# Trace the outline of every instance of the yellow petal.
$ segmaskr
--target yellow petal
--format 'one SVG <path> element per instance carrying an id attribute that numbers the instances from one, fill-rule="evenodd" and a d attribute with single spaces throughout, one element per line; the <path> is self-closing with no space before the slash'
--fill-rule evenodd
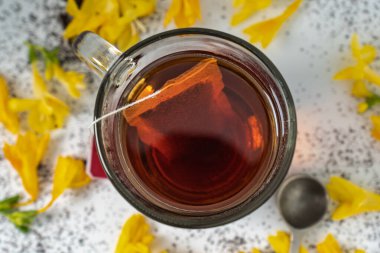
<path id="1" fill-rule="evenodd" d="M 84 75 L 80 73 L 78 73 L 74 71 L 64 71 L 58 63 L 54 63 L 56 64 L 53 64 L 53 68 L 54 78 L 62 84 L 73 98 L 79 98 L 81 94 L 80 95 L 80 90 L 85 88 L 84 79 Z"/>
<path id="2" fill-rule="evenodd" d="M 84 31 L 91 31 L 99 34 L 112 43 L 115 43 L 120 36 L 122 36 L 126 26 L 138 18 L 153 13 L 156 7 L 156 0 L 97 0 L 99 1 L 91 0 L 85 0 L 80 9 L 66 28 L 64 32 L 64 38 L 69 39 L 79 34 Z"/>
<path id="3" fill-rule="evenodd" d="M 28 112 L 28 124 L 30 128 L 34 131 L 38 133 L 44 133 L 54 129 L 62 127 L 66 118 L 69 113 L 69 109 L 67 105 L 63 102 L 54 96 L 48 93 L 45 93 L 43 99 L 13 99 L 10 101 L 10 105 L 13 110 L 20 111 L 24 111 L 24 110 Z M 30 107 L 26 106 L 30 105 Z"/>
<path id="4" fill-rule="evenodd" d="M 117 0 L 87 0 L 83 2 L 81 7 L 72 20 L 65 29 L 64 34 L 64 38 L 68 39 L 80 34 L 80 33 L 84 31 L 88 31 L 97 32 L 100 26 L 107 22 L 109 20 L 114 19 L 119 12 L 119 5 Z"/>
<path id="5" fill-rule="evenodd" d="M 246 0 L 233 0 L 233 3 L 232 4 L 234 8 L 236 8 L 246 3 L 248 1 Z"/>
<path id="6" fill-rule="evenodd" d="M 380 116 L 376 116 L 375 115 L 371 116 L 371 121 L 373 126 L 372 131 L 372 136 L 376 139 L 380 141 Z"/>
<path id="7" fill-rule="evenodd" d="M 130 47 L 138 42 L 140 38 L 138 32 L 136 25 L 133 22 L 126 26 L 124 32 L 122 32 L 120 37 L 117 40 L 117 46 L 121 51 L 125 51 L 126 50 Z"/>
<path id="8" fill-rule="evenodd" d="M 299 7 L 303 0 L 296 0 L 291 4 L 290 4 L 284 12 L 280 15 L 274 18 L 264 21 L 255 24 L 246 28 L 243 32 L 248 35 L 249 35 L 251 43 L 261 43 L 262 47 L 266 48 L 274 38 L 284 23 Z"/>
<path id="9" fill-rule="evenodd" d="M 354 82 L 351 93 L 352 93 L 353 96 L 360 98 L 364 98 L 369 97 L 373 95 L 372 92 L 369 91 L 365 83 L 365 82 L 359 80 L 359 81 Z"/>
<path id="10" fill-rule="evenodd" d="M 50 202 L 43 208 L 38 211 L 43 212 L 50 208 L 54 202 L 60 195 L 64 193 L 65 190 L 72 188 L 78 188 L 82 187 L 86 185 L 91 181 L 90 177 L 86 174 L 85 169 L 85 163 L 81 160 L 70 157 L 66 157 L 60 156 L 57 161 L 54 174 L 53 183 L 52 196 Z"/>
<path id="11" fill-rule="evenodd" d="M 290 238 L 289 234 L 283 231 L 278 231 L 276 235 L 272 235 L 268 237 L 268 240 L 271 247 L 275 253 L 289 253 L 290 247 Z"/>
<path id="12" fill-rule="evenodd" d="M 299 252 L 300 253 L 308 253 L 308 252 L 307 248 L 302 245 L 301 246 Z"/>
<path id="13" fill-rule="evenodd" d="M 45 73 L 44 73 L 46 80 L 50 81 L 53 77 L 54 73 L 53 64 L 51 61 L 46 61 L 45 64 Z"/>
<path id="14" fill-rule="evenodd" d="M 102 15 L 106 15 L 107 16 L 107 20 L 117 18 L 120 14 L 120 10 L 119 1 L 117 0 L 107 0 L 103 1 L 98 1 L 102 4 L 97 5 L 99 6 L 99 11 L 101 11 Z"/>
<path id="15" fill-rule="evenodd" d="M 0 123 L 2 123 L 6 129 L 10 131 L 11 133 L 16 134 L 19 132 L 19 124 L 18 115 L 11 110 L 9 102 L 10 102 L 9 93 L 5 78 L 0 75 Z"/>
<path id="16" fill-rule="evenodd" d="M 188 27 L 193 25 L 196 21 L 201 19 L 200 1 L 198 0 L 173 0 L 172 3 L 169 8 L 164 19 L 164 26 L 166 27 L 170 22 L 174 20 L 177 27 L 180 28 Z"/>
<path id="17" fill-rule="evenodd" d="M 43 78 L 39 72 L 38 68 L 37 63 L 35 60 L 31 65 L 32 70 L 33 82 L 33 91 L 36 98 L 41 98 L 45 95 L 42 95 L 47 92 L 47 86 Z"/>
<path id="18" fill-rule="evenodd" d="M 40 163 L 46 150 L 50 137 L 48 134 L 46 134 L 40 137 L 31 132 L 27 132 L 27 133 L 23 135 L 19 135 L 15 144 L 11 145 L 6 143 L 3 149 L 6 159 L 8 159 L 14 168 L 18 173 L 22 181 L 23 186 L 26 191 L 30 196 L 32 201 L 36 200 L 39 192 L 37 170 Z"/>
<path id="19" fill-rule="evenodd" d="M 364 70 L 364 78 L 370 82 L 376 84 L 376 85 L 380 86 L 380 75 L 373 70 L 369 67 L 365 67 Z"/>
<path id="20" fill-rule="evenodd" d="M 44 100 L 47 105 L 53 109 L 53 112 L 51 116 L 54 120 L 55 126 L 54 124 L 54 128 L 61 128 L 63 125 L 66 118 L 69 113 L 69 107 L 62 101 L 56 97 L 51 94 L 47 93 L 45 96 Z"/>
<path id="21" fill-rule="evenodd" d="M 374 46 L 370 45 L 364 45 L 361 49 L 360 54 L 361 58 L 364 62 L 368 64 L 374 61 L 377 55 L 376 48 Z"/>
<path id="22" fill-rule="evenodd" d="M 75 17 L 73 19 L 68 25 L 65 30 L 63 35 L 65 39 L 69 39 L 73 37 L 78 35 L 84 31 L 89 31 L 96 32 L 99 27 L 107 21 L 107 17 L 99 15 L 87 16 L 80 13 Z"/>
<path id="23" fill-rule="evenodd" d="M 156 5 L 156 0 L 143 0 L 145 1 L 137 0 L 119 0 L 120 9 L 121 9 L 122 16 L 128 16 L 133 17 L 131 21 L 137 18 L 143 17 L 153 13 L 155 11 Z"/>
<path id="24" fill-rule="evenodd" d="M 333 234 L 328 234 L 324 241 L 318 244 L 317 245 L 317 252 L 320 253 L 343 253 L 338 242 L 336 240 L 332 235 Z"/>
<path id="25" fill-rule="evenodd" d="M 104 8 L 104 0 L 84 0 L 81 5 L 80 11 L 82 15 L 90 15 L 95 13 L 99 11 L 101 11 L 102 8 Z"/>
<path id="26" fill-rule="evenodd" d="M 22 112 L 27 111 L 34 107 L 38 105 L 39 101 L 38 99 L 25 99 L 17 98 L 13 98 L 9 100 L 9 109 L 15 112 Z"/>
<path id="27" fill-rule="evenodd" d="M 329 195 L 334 201 L 338 202 L 338 206 L 335 210 L 332 215 L 332 219 L 336 221 L 340 220 L 356 215 L 366 212 L 380 211 L 380 195 L 366 190 L 341 177 L 333 176 L 330 180 L 326 187 Z M 376 118 L 372 117 L 372 121 L 377 124 L 378 127 L 380 127 L 380 117 Z M 378 133 L 374 129 L 375 134 Z M 374 124 L 375 128 L 377 126 Z"/>
<path id="28" fill-rule="evenodd" d="M 201 15 L 200 0 L 183 0 L 184 4 L 183 5 L 183 17 L 186 17 L 182 19 L 178 16 L 175 18 L 175 22 L 178 27 L 188 27 L 193 25 L 197 22 L 196 21 L 201 19 Z M 182 20 L 187 22 L 181 23 Z"/>
<path id="29" fill-rule="evenodd" d="M 135 214 L 130 217 L 126 222 L 123 227 L 114 253 L 139 252 L 150 252 L 150 246 L 153 239 L 153 235 L 151 234 L 149 225 L 141 214 Z"/>
<path id="30" fill-rule="evenodd" d="M 28 125 L 30 129 L 37 133 L 46 133 L 55 128 L 55 126 L 54 119 L 47 114 L 40 113 L 41 110 L 37 109 L 33 110 L 29 110 L 27 119 L 28 121 Z M 45 107 L 40 103 L 39 103 L 38 108 Z"/>
<path id="31" fill-rule="evenodd" d="M 367 64 L 368 64 L 375 60 L 377 54 L 376 49 L 374 46 L 370 45 L 366 45 L 362 46 L 360 43 L 358 35 L 354 33 L 351 40 L 351 47 L 352 53 L 354 57 L 357 61 L 361 61 Z"/>
<path id="32" fill-rule="evenodd" d="M 345 68 L 338 72 L 337 72 L 333 78 L 335 80 L 362 80 L 364 77 L 364 65 L 360 64 L 358 64 L 358 65 Z"/>
<path id="33" fill-rule="evenodd" d="M 150 14 L 154 12 L 156 7 L 156 0 L 85 0 L 80 9 L 75 13 L 74 17 L 64 31 L 64 38 L 69 39 L 79 34 L 84 31 L 91 31 L 97 33 L 111 43 L 117 43 L 120 49 L 125 50 L 139 40 L 138 32 L 135 28 L 132 32 L 130 28 L 131 24 L 139 18 Z"/>
<path id="34" fill-rule="evenodd" d="M 255 248 L 254 247 L 251 251 L 251 253 L 261 253 L 261 251 L 259 249 Z"/>
<path id="35" fill-rule="evenodd" d="M 78 188 L 82 187 L 86 185 L 91 181 L 90 177 L 86 174 L 85 167 L 83 160 L 72 158 L 74 157 L 69 157 L 59 156 L 55 168 L 53 183 L 52 198 L 55 199 L 59 197 L 66 189 L 73 188 Z"/>
<path id="36" fill-rule="evenodd" d="M 108 41 L 113 44 L 115 44 L 118 38 L 124 34 L 122 33 L 126 30 L 125 28 L 132 22 L 134 18 L 131 16 L 125 16 L 121 18 L 116 18 L 115 20 L 111 20 L 104 24 L 99 30 L 99 35 Z"/>
<path id="37" fill-rule="evenodd" d="M 172 0 L 172 2 L 165 16 L 164 21 L 164 27 L 166 27 L 174 18 L 181 10 L 182 6 L 182 0 Z"/>
<path id="38" fill-rule="evenodd" d="M 365 250 L 359 249 L 357 249 L 353 252 L 356 253 L 366 253 Z"/>
<path id="39" fill-rule="evenodd" d="M 355 59 L 360 60 L 361 57 L 360 56 L 361 47 L 358 35 L 355 32 L 352 36 L 351 41 L 351 47 L 352 53 Z"/>
<path id="40" fill-rule="evenodd" d="M 231 25 L 234 26 L 239 24 L 244 21 L 256 12 L 260 10 L 264 9 L 268 7 L 272 4 L 272 0 L 258 0 L 254 1 L 248 0 L 243 0 L 237 1 L 235 0 L 233 4 L 235 8 L 240 7 L 239 11 L 235 13 L 232 17 L 231 21 Z"/>
<path id="41" fill-rule="evenodd" d="M 40 74 L 35 63 L 32 63 L 33 81 L 33 85 L 35 98 L 17 99 L 12 99 L 9 101 L 9 105 L 12 110 L 18 112 L 24 111 L 28 112 L 28 124 L 30 128 L 34 131 L 38 133 L 44 133 L 48 131 L 53 129 L 62 127 L 66 118 L 69 113 L 69 108 L 64 102 L 60 100 L 56 97 L 48 92 L 46 82 Z"/>
<path id="42" fill-rule="evenodd" d="M 358 104 L 357 107 L 357 112 L 359 113 L 363 113 L 368 110 L 369 106 L 368 103 L 364 102 L 362 102 Z"/>
<path id="43" fill-rule="evenodd" d="M 75 0 L 68 0 L 67 3 L 66 7 L 66 11 L 69 15 L 74 16 L 75 16 L 79 13 L 79 9 L 78 5 L 77 5 Z"/>

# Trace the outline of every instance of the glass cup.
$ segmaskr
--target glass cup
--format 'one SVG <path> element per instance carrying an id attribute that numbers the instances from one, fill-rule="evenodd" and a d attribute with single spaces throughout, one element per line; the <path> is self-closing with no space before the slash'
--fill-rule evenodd
<path id="1" fill-rule="evenodd" d="M 120 194 L 132 205 L 144 214 L 160 222 L 174 226 L 188 228 L 203 228 L 216 226 L 228 223 L 238 219 L 250 213 L 259 207 L 274 194 L 287 174 L 294 153 L 296 138 L 296 114 L 292 97 L 284 79 L 270 60 L 259 50 L 245 41 L 229 34 L 214 30 L 197 28 L 187 28 L 168 31 L 155 35 L 140 42 L 123 53 L 113 46 L 92 32 L 84 32 L 76 40 L 73 46 L 76 53 L 89 67 L 103 79 L 98 92 L 95 107 L 95 120 L 102 118 L 94 126 L 97 148 L 103 167 L 108 177 Z M 260 91 L 270 105 L 272 130 L 274 138 L 266 175 L 256 189 L 248 189 L 231 199 L 210 205 L 189 206 L 161 199 L 143 184 L 136 174 L 128 158 L 123 150 L 123 146 L 121 134 L 123 118 L 122 113 L 112 113 L 124 105 L 122 101 L 136 88 L 136 82 L 132 82 L 146 67 L 168 55 L 189 51 L 206 52 L 226 60 L 244 70 L 253 78 L 258 81 Z"/>

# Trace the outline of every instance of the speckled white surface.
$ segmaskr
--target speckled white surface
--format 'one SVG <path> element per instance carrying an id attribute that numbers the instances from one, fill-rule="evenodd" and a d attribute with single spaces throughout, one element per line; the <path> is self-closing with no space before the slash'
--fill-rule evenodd
<path id="1" fill-rule="evenodd" d="M 368 115 L 358 116 L 355 111 L 357 101 L 349 95 L 350 90 L 349 83 L 338 83 L 331 80 L 333 73 L 351 61 L 348 45 L 351 32 L 358 32 L 363 41 L 372 43 L 380 50 L 380 2 L 376 0 L 305 0 L 301 9 L 284 27 L 275 41 L 264 51 L 277 66 L 286 79 L 294 97 L 297 109 L 299 129 L 297 146 L 291 172 L 305 172 L 314 175 L 325 183 L 330 175 L 342 175 L 357 183 L 380 193 L 380 144 L 369 137 L 370 125 Z M 82 252 L 87 253 L 113 252 L 120 229 L 126 218 L 135 211 L 114 189 L 108 180 L 96 180 L 83 190 L 66 192 L 48 212 L 39 216 L 33 226 L 32 233 L 22 234 L 3 218 L 0 218 L 0 253 Z M 64 10 L 65 2 L 56 0 L 0 0 L 0 72 L 9 80 L 12 94 L 22 97 L 31 95 L 31 73 L 27 63 L 27 49 L 22 43 L 27 40 L 50 47 L 61 45 L 68 51 L 68 46 L 59 38 L 63 28 L 59 16 Z M 169 227 L 150 220 L 157 234 L 157 248 L 168 248 L 171 253 L 199 252 L 216 253 L 248 250 L 254 246 L 270 252 L 266 239 L 268 235 L 280 229 L 287 229 L 279 216 L 273 198 L 258 210 L 245 218 L 225 226 L 203 230 L 186 230 Z M 48 153 L 40 169 L 41 197 L 34 207 L 41 207 L 49 198 L 53 162 L 58 154 L 73 155 L 86 158 L 90 133 L 87 127 L 91 121 L 95 95 L 100 80 L 89 77 L 90 85 L 79 101 L 72 101 L 58 85 L 50 88 L 72 106 L 72 113 L 64 129 L 54 132 Z M 327 214 L 323 222 L 305 234 L 305 243 L 314 252 L 313 245 L 323 239 L 328 232 L 332 232 L 349 253 L 357 246 L 366 249 L 368 253 L 380 253 L 380 213 L 371 213 L 348 219 L 342 222 L 332 222 Z M 231 12 L 231 0 L 202 0 L 203 19 L 198 26 L 222 30 L 243 37 L 240 31 L 250 23 L 279 13 L 289 1 L 276 1 L 274 6 L 260 13 L 239 27 L 233 29 L 228 25 Z M 15 172 L 0 152 L 0 199 L 9 195 L 22 192 L 21 184 Z M 143 38 L 162 31 L 162 16 L 169 2 L 159 0 L 157 14 L 143 21 L 149 29 Z M 65 54 L 66 67 L 88 71 L 70 54 Z M 13 137 L 0 126 L 0 147 L 6 141 L 14 141 Z"/>

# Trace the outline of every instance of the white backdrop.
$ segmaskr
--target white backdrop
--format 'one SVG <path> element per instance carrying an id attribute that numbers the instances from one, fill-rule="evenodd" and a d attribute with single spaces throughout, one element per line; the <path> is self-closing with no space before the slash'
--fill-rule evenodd
<path id="1" fill-rule="evenodd" d="M 298 133 L 297 148 L 290 173 L 305 172 L 314 175 L 325 183 L 331 174 L 342 175 L 367 188 L 380 192 L 380 143 L 370 138 L 370 123 L 367 115 L 361 117 L 355 113 L 357 101 L 350 96 L 350 83 L 332 81 L 333 74 L 352 61 L 349 49 L 349 38 L 355 30 L 364 42 L 371 42 L 380 50 L 380 19 L 379 15 L 380 2 L 376 0 L 304 0 L 302 7 L 285 25 L 273 43 L 264 51 L 284 75 L 293 94 L 298 113 Z M 78 252 L 91 253 L 113 252 L 122 224 L 135 210 L 118 194 L 107 180 L 96 180 L 83 190 L 66 192 L 47 213 L 40 215 L 33 226 L 33 231 L 28 234 L 22 234 L 3 218 L 0 218 L 0 252 L 7 253 Z M 31 95 L 31 72 L 27 60 L 27 49 L 22 43 L 27 40 L 50 47 L 61 45 L 62 26 L 57 15 L 64 12 L 65 1 L 45 1 L 0 0 L 0 72 L 9 80 L 12 94 L 22 97 Z M 171 253 L 200 252 L 209 253 L 234 252 L 248 250 L 253 246 L 269 250 L 266 237 L 280 229 L 286 229 L 286 225 L 281 221 L 273 197 L 261 208 L 247 217 L 228 225 L 207 230 L 189 230 L 173 228 L 150 220 L 157 236 L 157 248 L 168 248 Z M 95 95 L 100 80 L 90 78 L 91 83 L 79 101 L 72 101 L 58 84 L 54 89 L 72 107 L 72 112 L 64 129 L 54 132 L 47 156 L 40 170 L 41 180 L 41 197 L 34 207 L 41 207 L 48 199 L 51 185 L 52 167 L 57 154 L 73 155 L 86 158 L 90 133 L 87 127 L 91 121 Z M 348 251 L 356 247 L 365 248 L 368 253 L 380 253 L 380 213 L 372 213 L 338 222 L 331 222 L 327 214 L 323 222 L 305 234 L 306 245 L 313 245 L 325 238 L 328 232 L 332 232 Z M 232 12 L 231 0 L 202 0 L 203 19 L 198 26 L 222 30 L 244 38 L 241 30 L 250 23 L 278 14 L 290 1 L 274 1 L 275 5 L 236 28 L 229 27 L 229 18 Z M 22 191 L 20 180 L 0 150 L 0 199 Z M 149 30 L 143 37 L 163 31 L 162 18 L 169 2 L 159 0 L 157 14 L 142 20 Z M 6 141 L 14 141 L 13 137 L 0 126 L 0 147 Z M 87 71 L 84 66 L 72 59 L 67 59 L 66 67 Z"/>

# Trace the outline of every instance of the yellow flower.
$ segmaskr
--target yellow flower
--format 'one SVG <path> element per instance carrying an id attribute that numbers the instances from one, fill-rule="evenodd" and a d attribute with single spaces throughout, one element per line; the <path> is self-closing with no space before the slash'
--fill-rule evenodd
<path id="1" fill-rule="evenodd" d="M 126 222 L 123 227 L 114 253 L 150 253 L 150 246 L 154 238 L 150 231 L 150 225 L 146 222 L 144 217 L 140 214 L 135 214 L 130 217 Z"/>
<path id="2" fill-rule="evenodd" d="M 357 106 L 357 112 L 359 113 L 363 113 L 374 106 L 376 104 L 380 102 L 380 97 L 368 90 L 368 89 L 364 81 L 360 80 L 358 80 L 354 82 L 351 93 L 352 93 L 352 95 L 358 98 L 365 98 L 365 102 L 360 102 Z"/>
<path id="3" fill-rule="evenodd" d="M 9 105 L 9 93 L 7 85 L 5 79 L 0 74 L 0 122 L 3 123 L 4 127 L 10 131 L 11 133 L 16 134 L 19 132 L 19 123 L 17 114 L 10 110 Z"/>
<path id="4" fill-rule="evenodd" d="M 317 245 L 317 252 L 320 253 L 343 253 L 343 251 L 341 249 L 339 244 L 333 236 L 332 234 L 328 234 L 324 241 L 318 244 Z"/>
<path id="5" fill-rule="evenodd" d="M 341 220 L 346 218 L 366 212 L 376 211 L 380 211 L 380 195 L 363 189 L 349 181 L 340 177 L 334 176 L 330 178 L 330 181 L 327 185 L 327 190 L 330 197 L 339 204 L 335 210 L 332 215 L 332 219 L 336 221 Z M 378 119 L 379 126 L 380 128 L 380 116 Z"/>
<path id="6" fill-rule="evenodd" d="M 22 181 L 23 186 L 27 193 L 30 195 L 31 201 L 35 201 L 37 198 L 39 193 L 37 169 L 46 150 L 50 137 L 48 134 L 46 134 L 40 137 L 31 132 L 27 132 L 26 134 L 22 135 L 18 135 L 16 143 L 12 145 L 5 143 L 3 150 L 6 159 L 9 160 L 13 167 L 19 175 Z"/>
<path id="7" fill-rule="evenodd" d="M 234 0 L 232 5 L 236 8 L 240 7 L 240 10 L 236 13 L 233 16 L 231 20 L 231 25 L 234 26 L 239 24 L 244 21 L 256 12 L 260 10 L 264 9 L 268 7 L 272 4 L 272 0 L 254 0 L 256 1 L 248 0 Z"/>
<path id="8" fill-rule="evenodd" d="M 260 250 L 256 248 L 252 248 L 251 251 L 251 253 L 261 253 L 261 251 Z M 245 253 L 243 251 L 239 251 L 238 253 Z"/>
<path id="9" fill-rule="evenodd" d="M 81 94 L 80 95 L 80 90 L 84 89 L 86 87 L 84 81 L 84 75 L 80 73 L 73 71 L 64 71 L 61 66 L 57 63 L 53 63 L 52 65 L 54 78 L 62 84 L 67 90 L 70 95 L 75 98 L 79 98 Z"/>
<path id="10" fill-rule="evenodd" d="M 380 96 L 377 95 L 368 90 L 367 86 L 365 85 L 364 81 L 360 80 L 354 82 L 352 89 L 352 95 L 359 98 L 365 98 L 365 102 L 360 102 L 357 107 L 357 112 L 362 113 L 366 111 L 376 105 L 380 103 Z"/>
<path id="11" fill-rule="evenodd" d="M 59 156 L 55 168 L 54 176 L 53 180 L 52 197 L 50 201 L 46 206 L 39 210 L 40 213 L 45 211 L 52 206 L 55 201 L 66 189 L 73 188 L 78 188 L 82 187 L 86 185 L 91 181 L 90 177 L 86 174 L 84 161 L 70 157 Z"/>
<path id="12" fill-rule="evenodd" d="M 290 238 L 289 234 L 283 231 L 278 231 L 276 235 L 272 236 L 274 235 L 269 236 L 268 239 L 270 245 L 275 253 L 289 253 L 290 247 Z"/>
<path id="13" fill-rule="evenodd" d="M 376 84 L 376 85 L 380 86 L 380 75 L 374 71 L 374 70 L 367 66 L 364 70 L 365 71 L 364 76 L 365 74 L 365 79 L 372 83 Z"/>
<path id="14" fill-rule="evenodd" d="M 372 117 L 371 115 L 371 120 L 373 125 L 372 134 L 372 136 L 376 139 L 380 141 L 380 116 L 377 116 L 373 115 Z"/>
<path id="15" fill-rule="evenodd" d="M 369 91 L 366 85 L 362 80 L 357 80 L 359 81 L 355 81 L 352 88 L 352 95 L 359 98 L 364 98 L 369 97 L 373 95 L 373 93 Z"/>
<path id="16" fill-rule="evenodd" d="M 369 45 L 361 45 L 357 34 L 353 34 L 351 41 L 351 49 L 353 57 L 356 61 L 356 65 L 347 67 L 341 70 L 335 74 L 334 79 L 337 80 L 366 80 L 377 85 L 380 85 L 380 75 L 375 72 L 375 71 L 368 66 L 375 60 L 377 54 L 375 46 Z"/>
<path id="17" fill-rule="evenodd" d="M 201 19 L 201 14 L 200 1 L 198 0 L 172 0 L 172 2 L 168 10 L 164 19 L 164 24 L 165 28 L 173 19 L 175 23 L 178 28 L 182 28 L 192 26 L 196 21 Z"/>
<path id="18" fill-rule="evenodd" d="M 343 253 L 343 251 L 340 246 L 339 244 L 332 234 L 328 234 L 323 242 L 321 242 L 318 244 L 317 245 L 317 252 L 320 253 Z M 365 251 L 363 250 L 358 249 L 353 253 L 365 253 Z"/>
<path id="19" fill-rule="evenodd" d="M 48 50 L 45 48 L 37 45 L 29 44 L 29 48 L 35 55 L 38 51 L 42 54 L 45 65 L 45 76 L 46 80 L 50 80 L 54 78 L 56 80 L 63 85 L 71 96 L 75 98 L 80 98 L 80 90 L 84 89 L 85 87 L 84 79 L 84 75 L 74 71 L 64 71 L 60 65 L 58 57 L 58 52 L 59 52 L 58 48 L 52 50 Z M 35 61 L 36 55 L 31 60 L 32 62 Z"/>
<path id="20" fill-rule="evenodd" d="M 291 4 L 290 4 L 282 14 L 274 18 L 264 21 L 255 24 L 246 28 L 243 32 L 250 36 L 250 43 L 256 43 L 260 42 L 263 48 L 267 47 L 273 39 L 284 23 L 299 7 L 303 0 L 296 0 Z"/>
<path id="21" fill-rule="evenodd" d="M 268 237 L 268 240 L 271 247 L 275 253 L 289 253 L 290 249 L 290 235 L 286 232 L 282 231 L 278 231 L 276 235 L 272 235 Z M 308 253 L 307 249 L 302 245 L 301 244 L 299 251 L 301 253 Z"/>
<path id="22" fill-rule="evenodd" d="M 368 110 L 369 106 L 367 102 L 362 102 L 358 104 L 357 108 L 357 112 L 359 113 L 363 113 Z"/>
<path id="23" fill-rule="evenodd" d="M 122 36 L 119 36 L 116 42 L 117 45 L 120 50 L 124 51 L 135 44 L 140 40 L 140 38 L 136 22 L 131 22 L 130 24 L 126 25 L 121 35 Z"/>
<path id="24" fill-rule="evenodd" d="M 308 253 L 308 250 L 303 246 L 301 246 L 299 250 L 299 253 Z"/>
<path id="25" fill-rule="evenodd" d="M 374 61 L 376 57 L 377 53 L 375 47 L 371 45 L 367 45 L 361 46 L 359 39 L 359 36 L 355 33 L 354 33 L 351 40 L 351 49 L 353 57 L 358 61 L 364 62 L 364 63 L 368 64 Z"/>
<path id="26" fill-rule="evenodd" d="M 80 8 L 76 5 L 75 0 L 69 0 L 67 5 L 66 10 L 73 18 L 66 28 L 63 35 L 65 39 L 68 39 L 78 35 L 84 31 L 91 31 L 96 32 L 99 27 L 107 21 L 109 15 L 113 14 L 118 11 L 114 9 L 116 4 L 118 6 L 117 0 L 108 1 L 106 0 L 84 0 Z"/>
<path id="27" fill-rule="evenodd" d="M 110 22 L 110 30 L 112 29 L 113 36 L 103 36 L 106 34 L 102 34 L 102 28 L 99 34 L 105 38 L 112 43 L 116 43 L 117 46 L 120 50 L 125 51 L 130 47 L 135 44 L 140 40 L 139 31 L 145 32 L 146 28 L 144 26 L 139 20 L 139 18 L 152 14 L 155 10 L 156 6 L 156 0 L 121 0 L 119 1 L 121 13 L 121 17 L 114 22 Z"/>
<path id="28" fill-rule="evenodd" d="M 115 7 L 121 15 L 117 14 L 113 18 L 109 20 L 103 25 L 99 29 L 99 35 L 106 39 L 108 41 L 117 45 L 119 49 L 124 51 L 134 44 L 139 41 L 140 37 L 138 32 L 140 30 L 144 31 L 145 28 L 138 19 L 138 18 L 146 16 L 154 12 L 156 5 L 156 0 L 124 0 L 119 2 L 119 6 L 115 4 Z"/>
<path id="29" fill-rule="evenodd" d="M 122 16 L 130 16 L 134 19 L 152 14 L 155 10 L 156 6 L 156 0 L 119 0 L 120 7 L 122 14 Z"/>
<path id="30" fill-rule="evenodd" d="M 67 27 L 64 33 L 64 37 L 68 39 L 78 35 L 84 31 L 91 31 L 97 33 L 109 42 L 117 45 L 120 50 L 125 50 L 139 40 L 138 28 L 144 29 L 140 22 L 139 24 L 138 18 L 148 15 L 154 12 L 156 5 L 156 0 L 84 0 L 80 8 L 76 5 L 75 0 L 70 0 L 67 2 L 66 11 L 74 18 Z"/>
<path id="31" fill-rule="evenodd" d="M 67 3 L 66 7 L 66 11 L 69 15 L 74 16 L 75 16 L 79 13 L 79 9 L 75 0 L 68 0 Z"/>
<path id="32" fill-rule="evenodd" d="M 359 63 L 355 66 L 351 66 L 343 69 L 335 74 L 334 79 L 335 80 L 363 80 L 364 78 L 364 70 L 365 66 L 363 63 Z"/>
<path id="33" fill-rule="evenodd" d="M 37 63 L 35 60 L 32 64 L 33 82 L 33 86 L 34 98 L 30 99 L 26 99 L 14 98 L 9 101 L 9 105 L 11 109 L 16 112 L 28 111 L 28 123 L 30 128 L 35 131 L 39 133 L 43 133 L 53 129 L 62 127 L 65 119 L 69 112 L 68 106 L 62 101 L 48 92 L 46 84 L 44 80 L 40 74 L 37 67 Z"/>

